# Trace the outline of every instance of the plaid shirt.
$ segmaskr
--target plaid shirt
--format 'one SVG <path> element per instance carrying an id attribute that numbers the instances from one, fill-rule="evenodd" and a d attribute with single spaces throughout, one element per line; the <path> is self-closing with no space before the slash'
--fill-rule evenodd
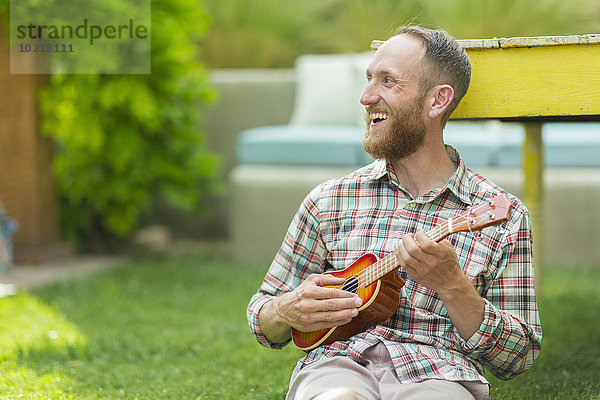
<path id="1" fill-rule="evenodd" d="M 449 236 L 464 272 L 485 302 L 484 319 L 478 331 L 471 338 L 463 338 L 453 325 L 441 299 L 436 292 L 415 282 L 400 268 L 401 275 L 406 281 L 397 311 L 390 319 L 344 342 L 317 347 L 300 360 L 300 367 L 327 357 L 344 356 L 363 364 L 363 352 L 380 341 L 386 345 L 400 381 L 418 382 L 429 379 L 458 380 L 487 382 L 484 376 L 484 366 L 500 379 L 509 379 L 530 368 L 539 352 L 542 336 L 534 289 L 532 241 L 528 211 L 519 199 L 507 193 L 511 204 L 509 220 L 501 225 L 502 229 L 488 227 L 475 234 L 468 232 L 459 232 Z M 395 244 L 404 234 L 414 233 L 420 228 L 428 230 L 445 220 L 466 211 L 470 207 L 506 191 L 466 168 L 456 150 L 447 145 L 447 151 L 458 167 L 446 186 L 414 199 L 398 181 L 391 167 L 382 161 L 376 161 L 347 176 L 321 184 L 306 197 L 291 224 L 283 242 L 259 290 L 249 302 L 247 314 L 251 332 L 263 346 L 279 348 L 288 343 L 272 343 L 262 334 L 258 321 L 258 314 L 262 306 L 274 297 L 297 287 L 309 274 L 345 269 L 366 252 L 382 257 L 392 252 Z"/>

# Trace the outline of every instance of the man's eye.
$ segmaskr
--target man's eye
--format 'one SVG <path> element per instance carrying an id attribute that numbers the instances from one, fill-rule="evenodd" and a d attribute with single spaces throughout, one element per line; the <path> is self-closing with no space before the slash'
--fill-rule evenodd
<path id="1" fill-rule="evenodd" d="M 383 81 L 384 84 L 389 84 L 394 83 L 394 80 L 392 78 L 388 77 L 386 77 Z"/>

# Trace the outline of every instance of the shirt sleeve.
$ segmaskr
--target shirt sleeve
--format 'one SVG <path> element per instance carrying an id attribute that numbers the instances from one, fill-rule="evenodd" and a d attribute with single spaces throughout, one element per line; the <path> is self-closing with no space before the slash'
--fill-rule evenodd
<path id="1" fill-rule="evenodd" d="M 247 310 L 247 315 L 250 331 L 261 345 L 271 348 L 281 348 L 290 342 L 280 343 L 274 343 L 268 340 L 261 331 L 258 316 L 263 306 L 277 296 L 294 289 L 311 274 L 324 272 L 324 265 L 327 252 L 320 234 L 318 204 L 321 186 L 312 191 L 304 200 L 292 221 L 288 229 L 282 244 L 271 265 L 257 293 L 251 298 Z"/>
<path id="2" fill-rule="evenodd" d="M 459 338 L 465 353 L 481 362 L 499 379 L 507 380 L 529 369 L 540 351 L 542 334 L 535 293 L 531 233 L 529 215 L 525 212 L 520 214 L 508 232 L 499 263 L 500 267 L 484 297 L 485 305 L 483 322 L 477 332 L 467 340 L 462 339 L 455 328 L 454 334 Z"/>

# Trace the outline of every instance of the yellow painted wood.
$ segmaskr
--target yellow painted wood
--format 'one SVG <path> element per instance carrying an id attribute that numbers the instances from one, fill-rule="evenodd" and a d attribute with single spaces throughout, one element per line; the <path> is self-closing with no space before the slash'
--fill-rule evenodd
<path id="1" fill-rule="evenodd" d="M 541 289 L 542 285 L 542 274 L 544 262 L 543 257 L 545 244 L 544 231 L 544 217 L 543 213 L 544 195 L 544 184 L 543 180 L 544 164 L 544 159 L 542 133 L 542 123 L 536 122 L 524 122 L 525 132 L 525 138 L 522 149 L 522 162 L 524 178 L 523 185 L 524 202 L 529 210 L 532 224 L 532 231 L 534 239 L 534 260 L 536 284 L 537 288 Z"/>
<path id="2" fill-rule="evenodd" d="M 472 78 L 469 91 L 451 118 L 500 118 L 542 116 L 600 115 L 600 43 L 591 45 L 573 45 L 534 47 L 484 48 L 466 49 L 472 64 Z"/>
<path id="3" fill-rule="evenodd" d="M 458 40 L 458 42 L 464 49 L 483 48 L 497 48 L 520 47 L 538 47 L 564 45 L 589 44 L 597 44 L 600 40 L 600 34 L 589 34 L 585 35 L 553 36 L 521 37 L 503 38 L 481 39 L 474 39 Z M 373 40 L 371 44 L 371 49 L 377 49 L 385 42 L 382 40 Z"/>

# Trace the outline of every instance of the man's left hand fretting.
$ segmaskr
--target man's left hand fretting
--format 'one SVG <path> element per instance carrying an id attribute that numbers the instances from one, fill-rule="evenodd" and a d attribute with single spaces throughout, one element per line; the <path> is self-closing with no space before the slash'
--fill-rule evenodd
<path id="1" fill-rule="evenodd" d="M 461 268 L 456 254 L 452 245 L 448 240 L 444 240 L 438 243 L 429 238 L 421 228 L 415 235 L 406 234 L 398 244 L 395 249 L 395 254 L 401 265 L 410 276 L 415 281 L 422 285 L 438 292 L 446 290 L 451 290 L 461 284 L 466 278 Z"/>

